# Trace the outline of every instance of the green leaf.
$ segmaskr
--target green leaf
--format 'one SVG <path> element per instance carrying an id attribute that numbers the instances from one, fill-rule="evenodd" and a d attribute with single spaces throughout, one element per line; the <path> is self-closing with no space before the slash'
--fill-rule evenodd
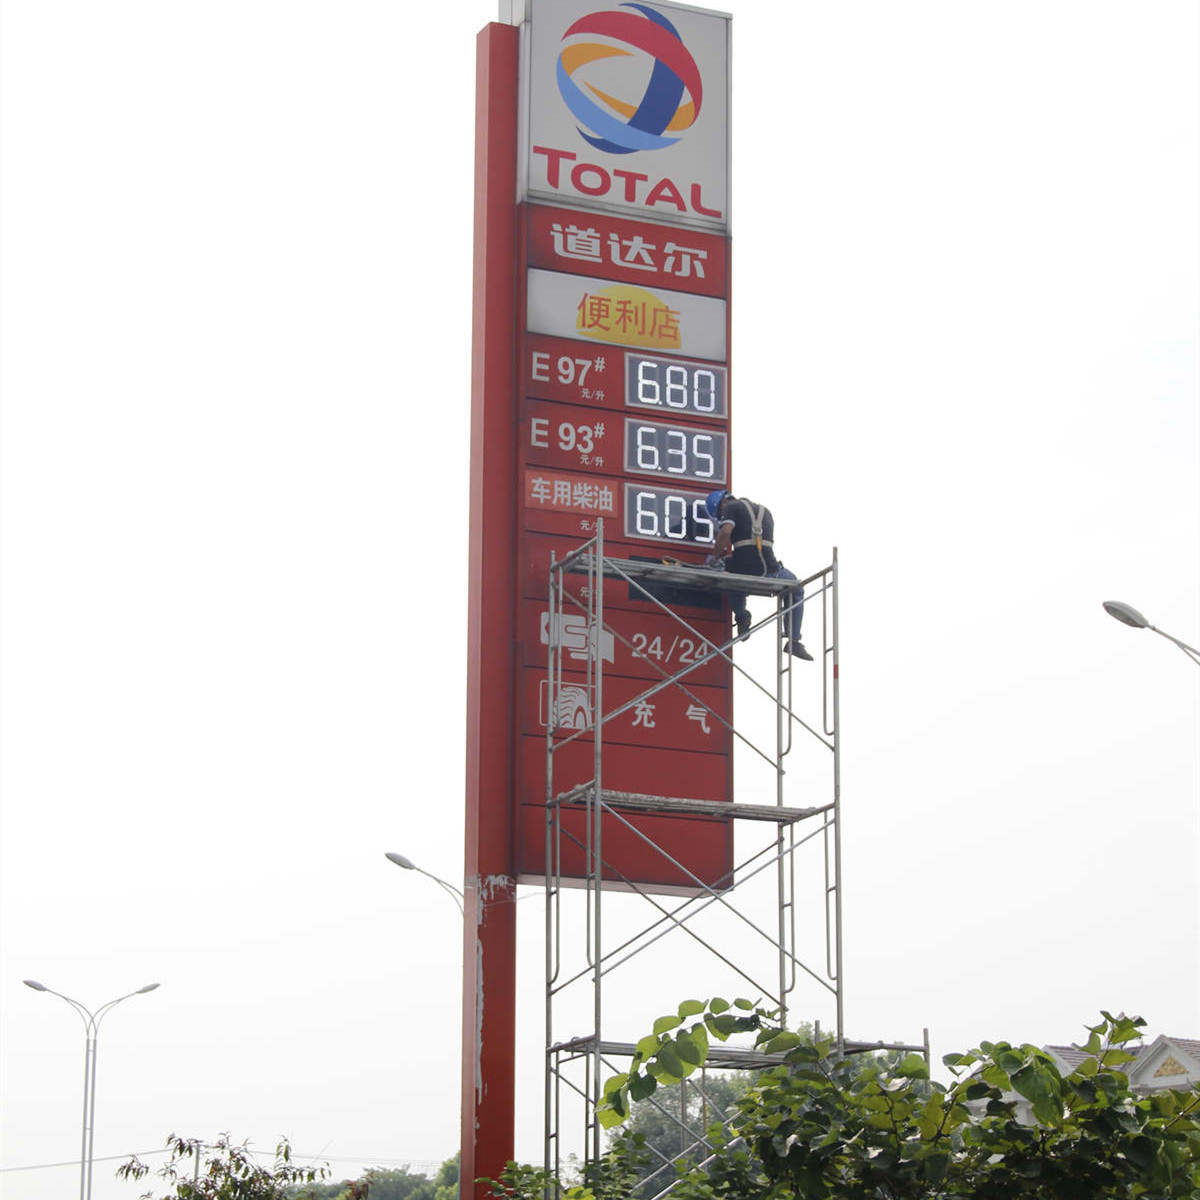
<path id="1" fill-rule="evenodd" d="M 606 1081 L 604 1085 L 603 1092 L 606 1099 L 618 1091 L 625 1086 L 629 1079 L 629 1075 L 626 1073 L 613 1076 Z"/>
<path id="2" fill-rule="evenodd" d="M 679 1026 L 682 1022 L 682 1017 L 672 1014 L 662 1016 L 655 1020 L 653 1026 L 653 1031 L 655 1035 L 664 1033 Z"/>
<path id="3" fill-rule="evenodd" d="M 944 1113 L 942 1096 L 935 1094 L 926 1101 L 917 1120 L 918 1131 L 923 1139 L 932 1139 L 941 1127 Z"/>
<path id="4" fill-rule="evenodd" d="M 682 1061 L 693 1066 L 698 1066 L 704 1061 L 705 1055 L 704 1051 L 693 1039 L 689 1033 L 682 1031 L 675 1037 L 675 1047 Z"/>
<path id="5" fill-rule="evenodd" d="M 651 1034 L 640 1039 L 637 1043 L 635 1049 L 635 1053 L 644 1059 L 656 1053 L 660 1044 L 660 1039 L 657 1035 Z"/>
<path id="6" fill-rule="evenodd" d="M 621 1124 L 625 1118 L 625 1114 L 617 1111 L 613 1108 L 604 1106 L 597 1107 L 597 1115 L 602 1128 L 609 1129 Z"/>
<path id="7" fill-rule="evenodd" d="M 1012 1050 L 1002 1050 L 994 1057 L 998 1066 L 1011 1076 L 1015 1072 L 1020 1070 L 1026 1063 L 1026 1057 Z"/>
<path id="8" fill-rule="evenodd" d="M 737 1007 L 746 1011 L 752 1011 L 755 1007 L 755 1003 L 745 998 L 736 998 L 733 1003 Z"/>
<path id="9" fill-rule="evenodd" d="M 729 1002 L 719 997 L 713 997 L 709 1004 L 709 1011 L 714 1014 L 719 1014 L 727 1010 L 730 1006 Z"/>
<path id="10" fill-rule="evenodd" d="M 928 1065 L 923 1055 L 918 1053 L 908 1053 L 896 1069 L 896 1074 L 906 1079 L 925 1079 L 929 1077 Z"/>
<path id="11" fill-rule="evenodd" d="M 700 1014 L 705 1011 L 706 1005 L 700 1000 L 689 999 L 680 1003 L 678 1007 L 678 1014 L 681 1019 Z"/>
<path id="12" fill-rule="evenodd" d="M 629 1088 L 630 1096 L 633 1101 L 641 1101 L 653 1093 L 657 1087 L 657 1080 L 650 1074 L 637 1074 L 630 1077 Z"/>
<path id="13" fill-rule="evenodd" d="M 1131 1140 L 1126 1147 L 1126 1154 L 1130 1161 L 1144 1170 L 1148 1170 L 1157 1163 L 1160 1151 L 1160 1143 L 1154 1139 L 1143 1135 L 1139 1135 Z"/>
<path id="14" fill-rule="evenodd" d="M 929 1155 L 923 1162 L 923 1173 L 926 1181 L 933 1184 L 939 1183 L 945 1176 L 949 1163 L 949 1155 L 938 1153 Z"/>
<path id="15" fill-rule="evenodd" d="M 981 1078 L 990 1085 L 1003 1091 L 1008 1089 L 1010 1085 L 1009 1078 L 1005 1072 L 994 1064 L 989 1064 L 982 1069 L 980 1073 Z"/>
<path id="16" fill-rule="evenodd" d="M 713 1017 L 706 1018 L 705 1024 L 711 1034 L 724 1043 L 737 1028 L 737 1019 L 728 1013 Z"/>
<path id="17" fill-rule="evenodd" d="M 664 1043 L 655 1060 L 660 1069 L 657 1076 L 667 1083 L 674 1083 L 685 1077 L 688 1071 L 672 1043 Z"/>
<path id="18" fill-rule="evenodd" d="M 1052 1069 L 1037 1063 L 1032 1063 L 1010 1076 L 1013 1090 L 1032 1103 L 1034 1117 L 1044 1125 L 1057 1125 L 1063 1118 L 1063 1106 L 1061 1094 L 1055 1074 Z"/>
<path id="19" fill-rule="evenodd" d="M 772 1054 L 788 1051 L 802 1044 L 803 1040 L 798 1034 L 790 1031 L 782 1031 L 773 1035 L 762 1048 L 764 1052 Z"/>

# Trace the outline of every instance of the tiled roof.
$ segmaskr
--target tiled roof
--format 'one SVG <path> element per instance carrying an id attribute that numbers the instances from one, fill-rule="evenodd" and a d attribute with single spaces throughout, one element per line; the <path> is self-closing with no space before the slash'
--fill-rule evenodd
<path id="1" fill-rule="evenodd" d="M 1091 1055 L 1078 1047 L 1067 1045 L 1048 1045 L 1043 1048 L 1068 1065 L 1072 1070 Z M 1200 1040 L 1167 1036 L 1164 1041 L 1181 1049 L 1196 1062 L 1200 1064 Z M 1155 1039 L 1153 1043 L 1127 1046 L 1127 1050 L 1136 1056 L 1134 1063 L 1127 1065 L 1134 1068 L 1144 1055 L 1158 1043 L 1160 1039 Z"/>
<path id="2" fill-rule="evenodd" d="M 1166 1041 L 1180 1048 L 1197 1062 L 1200 1062 L 1200 1040 L 1169 1036 L 1168 1034 Z"/>
<path id="3" fill-rule="evenodd" d="M 1072 1070 L 1080 1065 L 1083 1061 L 1091 1056 L 1085 1051 L 1073 1046 L 1047 1045 L 1044 1049 L 1067 1064 Z"/>

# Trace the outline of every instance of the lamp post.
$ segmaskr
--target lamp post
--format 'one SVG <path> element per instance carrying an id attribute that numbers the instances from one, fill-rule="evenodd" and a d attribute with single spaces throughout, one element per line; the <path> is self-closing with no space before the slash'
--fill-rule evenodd
<path id="1" fill-rule="evenodd" d="M 389 861 L 406 870 L 413 870 L 431 879 L 445 890 L 455 902 L 461 914 L 465 915 L 464 902 L 464 893 L 453 885 L 433 874 L 417 866 L 407 857 L 396 852 L 385 852 L 385 856 Z"/>
<path id="2" fill-rule="evenodd" d="M 1109 615 L 1122 623 L 1134 628 L 1149 628 L 1177 646 L 1194 662 L 1200 665 L 1200 651 L 1154 626 L 1137 610 L 1122 601 L 1103 601 L 1102 606 Z"/>
<path id="3" fill-rule="evenodd" d="M 155 990 L 161 984 L 152 983 L 112 1000 L 101 1006 L 93 1013 L 81 1003 L 34 980 L 22 981 L 31 989 L 57 996 L 72 1006 L 84 1022 L 85 1032 L 85 1070 L 83 1096 L 83 1116 L 81 1150 L 80 1200 L 91 1200 L 94 1136 L 95 1087 L 96 1071 L 96 1047 L 100 1022 L 110 1010 L 125 999 Z"/>

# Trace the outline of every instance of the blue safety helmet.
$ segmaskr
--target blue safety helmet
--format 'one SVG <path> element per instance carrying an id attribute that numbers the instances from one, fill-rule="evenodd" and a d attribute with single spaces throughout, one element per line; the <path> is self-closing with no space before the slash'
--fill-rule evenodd
<path id="1" fill-rule="evenodd" d="M 704 504 L 706 512 L 711 519 L 716 520 L 721 501 L 731 493 L 725 490 L 716 490 L 709 493 L 705 498 Z"/>

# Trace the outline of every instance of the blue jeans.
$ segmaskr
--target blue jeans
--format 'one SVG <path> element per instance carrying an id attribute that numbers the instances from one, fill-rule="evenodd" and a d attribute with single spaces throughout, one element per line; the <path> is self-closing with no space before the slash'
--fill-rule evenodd
<path id="1" fill-rule="evenodd" d="M 800 640 L 804 600 L 803 589 L 797 589 L 792 595 L 792 600 L 783 615 L 783 636 L 790 640 Z M 736 616 L 743 615 L 748 619 L 750 615 L 747 605 L 747 593 L 731 592 L 730 597 L 732 610 Z M 775 573 L 766 577 L 792 581 L 796 581 L 797 577 L 780 563 Z"/>

